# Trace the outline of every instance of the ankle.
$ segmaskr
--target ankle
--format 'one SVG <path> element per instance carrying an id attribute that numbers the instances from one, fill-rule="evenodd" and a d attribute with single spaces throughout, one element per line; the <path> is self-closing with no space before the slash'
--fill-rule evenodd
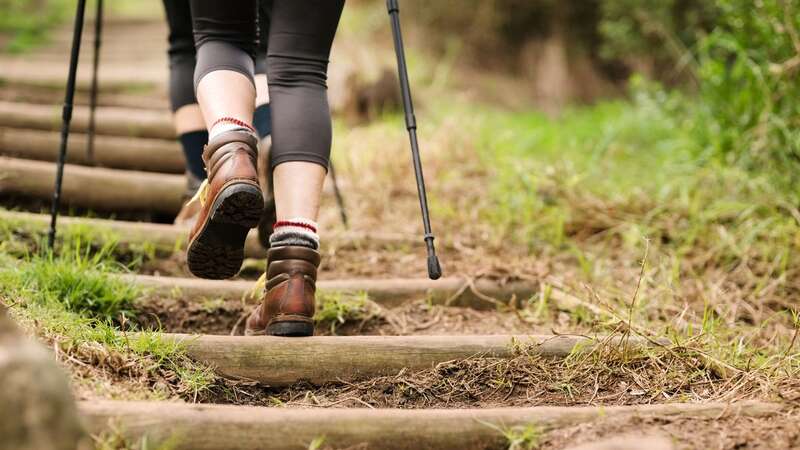
<path id="1" fill-rule="evenodd" d="M 294 218 L 287 220 L 278 220 L 273 227 L 273 232 L 269 239 L 271 248 L 286 246 L 300 246 L 310 248 L 314 250 L 319 249 L 320 241 L 317 232 L 318 227 L 316 222 L 303 218 Z"/>
<path id="2" fill-rule="evenodd" d="M 231 117 L 226 116 L 218 119 L 213 123 L 209 131 L 209 140 L 213 140 L 217 136 L 223 133 L 231 131 L 239 131 L 248 133 L 257 138 L 257 133 L 254 127 L 244 121 Z"/>

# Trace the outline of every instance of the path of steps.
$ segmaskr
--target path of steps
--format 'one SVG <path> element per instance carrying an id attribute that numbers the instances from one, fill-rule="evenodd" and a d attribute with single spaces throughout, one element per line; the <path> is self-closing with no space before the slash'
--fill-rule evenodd
<path id="1" fill-rule="evenodd" d="M 536 426 L 541 432 L 610 418 L 655 418 L 666 421 L 680 416 L 708 420 L 726 416 L 761 417 L 779 413 L 781 406 L 762 403 L 708 404 L 660 404 L 651 406 L 430 410 L 314 409 L 272 408 L 160 402 L 90 401 L 79 405 L 92 433 L 120 433 L 153 446 L 169 441 L 176 449 L 264 449 L 307 448 L 318 437 L 330 448 L 437 449 L 503 448 L 508 444 L 502 432 L 513 426 Z M 85 150 L 88 109 L 78 105 L 73 118 L 69 157 L 65 173 L 63 198 L 68 205 L 119 213 L 142 210 L 173 214 L 179 209 L 184 189 L 182 157 L 175 140 L 165 99 L 164 24 L 155 22 L 111 23 L 104 43 L 100 103 L 98 115 L 95 161 L 88 160 Z M 510 335 L 508 330 L 503 335 L 402 336 L 331 336 L 293 339 L 160 333 L 164 339 L 181 342 L 189 357 L 213 367 L 221 376 L 273 386 L 284 386 L 301 381 L 316 385 L 429 369 L 444 362 L 476 358 L 511 358 L 522 353 L 557 358 L 603 346 L 645 349 L 663 344 L 639 338 L 560 335 Z M 23 58 L 0 56 L 0 193 L 49 200 L 52 192 L 61 117 L 61 99 L 67 55 L 63 36 L 52 46 Z M 542 289 L 536 281 L 501 282 L 451 276 L 437 281 L 391 278 L 319 280 L 321 293 L 366 293 L 369 299 L 385 307 L 398 306 L 411 300 L 428 299 L 431 303 L 476 308 L 497 307 L 497 302 L 528 299 Z M 240 301 L 254 287 L 251 281 L 214 281 L 185 278 L 127 275 L 130 280 L 164 303 L 177 294 L 190 301 L 216 298 Z M 113 233 L 122 245 L 149 244 L 170 252 L 185 246 L 187 229 L 168 225 L 70 217 L 60 218 L 61 230 L 84 227 Z M 420 238 L 382 230 L 365 233 L 331 233 L 323 235 L 323 248 L 377 246 L 403 248 L 423 254 Z M 36 234 L 45 232 L 49 216 L 0 210 L 0 221 Z M 588 304 L 553 288 L 547 300 L 567 310 Z M 84 47 L 79 80 L 79 99 L 84 99 L 88 83 L 88 47 Z M 247 257 L 265 257 L 265 252 L 252 232 L 245 247 Z M 344 77 L 331 74 L 332 94 L 341 94 Z"/>
<path id="2" fill-rule="evenodd" d="M 535 426 L 541 432 L 604 420 L 617 419 L 655 419 L 664 422 L 679 418 L 714 421 L 724 417 L 763 417 L 778 414 L 782 409 L 775 404 L 748 402 L 733 404 L 668 404 L 641 406 L 605 407 L 546 407 L 491 409 L 431 410 L 320 409 L 301 410 L 227 406 L 191 405 L 176 403 L 107 401 L 103 402 L 85 402 L 78 405 L 95 433 L 116 429 L 132 439 L 147 438 L 148 443 L 155 444 L 166 442 L 174 443 L 176 449 L 208 450 L 258 450 L 294 448 L 305 449 L 316 439 L 324 439 L 325 448 L 364 448 L 389 450 L 436 449 L 507 449 L 508 443 L 502 433 L 515 427 Z"/>

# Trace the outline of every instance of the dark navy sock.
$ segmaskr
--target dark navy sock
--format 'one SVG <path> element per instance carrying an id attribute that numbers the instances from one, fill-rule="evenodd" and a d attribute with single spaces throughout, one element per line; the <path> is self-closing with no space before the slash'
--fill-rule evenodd
<path id="1" fill-rule="evenodd" d="M 201 180 L 206 179 L 206 173 L 202 156 L 204 147 L 208 142 L 208 132 L 204 130 L 186 133 L 178 136 L 186 158 L 186 167 L 189 172 Z"/>
<path id="2" fill-rule="evenodd" d="M 271 111 L 270 104 L 266 103 L 257 107 L 254 112 L 254 127 L 256 128 L 259 139 L 262 139 L 271 134 Z"/>

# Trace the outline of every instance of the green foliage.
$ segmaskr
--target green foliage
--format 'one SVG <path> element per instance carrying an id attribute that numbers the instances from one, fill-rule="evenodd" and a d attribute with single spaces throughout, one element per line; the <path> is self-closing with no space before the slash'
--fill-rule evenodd
<path id="1" fill-rule="evenodd" d="M 217 378 L 209 368 L 196 365 L 187 358 L 183 344 L 165 339 L 157 332 L 138 331 L 135 324 L 129 321 L 134 309 L 134 302 L 141 294 L 138 288 L 118 277 L 125 269 L 113 260 L 115 250 L 113 241 L 98 249 L 86 244 L 80 239 L 66 241 L 57 256 L 47 252 L 31 254 L 19 259 L 0 250 L 0 300 L 12 306 L 13 313 L 24 325 L 36 329 L 38 334 L 56 340 L 65 352 L 100 347 L 102 352 L 119 354 L 145 367 L 147 371 L 169 371 L 177 381 L 180 392 L 194 397 L 209 389 Z"/>
<path id="2" fill-rule="evenodd" d="M 29 254 L 22 259 L 8 264 L 0 273 L 4 289 L 15 289 L 28 293 L 31 301 L 48 305 L 56 304 L 62 306 L 66 311 L 73 312 L 85 317 L 109 322 L 122 319 L 131 312 L 134 301 L 140 294 L 134 286 L 114 276 L 124 269 L 112 259 L 114 246 L 113 241 L 97 250 L 86 244 L 79 236 L 63 246 L 57 256 L 50 252 L 45 252 L 41 255 Z M 4 255 L 11 262 L 13 257 Z"/>
<path id="3" fill-rule="evenodd" d="M 800 67 L 800 10 L 795 2 L 780 0 L 765 0 L 754 2 L 747 0 L 716 0 L 721 12 L 718 24 L 711 34 L 702 41 L 698 51 L 700 88 L 699 93 L 701 108 L 695 112 L 696 131 L 700 143 L 711 153 L 723 157 L 726 162 L 740 163 L 747 168 L 765 171 L 781 182 L 796 186 L 800 167 L 800 86 L 796 81 Z"/>
<path id="4" fill-rule="evenodd" d="M 317 296 L 317 308 L 314 319 L 318 324 L 329 325 L 331 333 L 335 334 L 336 328 L 348 322 L 364 320 L 369 314 L 369 307 L 366 294 L 352 295 L 347 295 L 340 293 L 328 293 L 320 292 Z"/>
<path id="5" fill-rule="evenodd" d="M 690 64 L 692 56 L 690 51 L 708 30 L 712 28 L 718 14 L 718 9 L 713 1 L 699 0 L 605 0 L 600 3 L 602 19 L 598 25 L 603 40 L 602 55 L 608 59 L 634 60 L 647 61 L 654 65 L 652 74 L 659 74 L 660 79 L 665 77 L 664 71 L 671 73 L 673 78 Z"/>
<path id="6" fill-rule="evenodd" d="M 46 40 L 47 34 L 52 26 L 64 19 L 67 15 L 71 2 L 67 0 L 0 0 L 0 33 L 8 33 L 12 36 L 5 49 L 11 52 L 21 52 L 41 43 Z"/>
<path id="7" fill-rule="evenodd" d="M 500 429 L 507 442 L 507 446 L 508 450 L 534 450 L 539 448 L 543 432 L 541 428 L 533 423 L 525 426 L 518 426 Z"/>
<path id="8" fill-rule="evenodd" d="M 139 292 L 133 285 L 118 278 L 115 274 L 120 272 L 120 267 L 112 260 L 113 245 L 107 245 L 94 253 L 89 246 L 82 245 L 80 240 L 76 240 L 72 245 L 63 248 L 57 257 L 50 253 L 43 256 L 28 257 L 18 268 L 17 276 L 21 278 L 23 288 L 36 293 L 32 298 L 44 303 L 59 303 L 68 311 L 89 317 L 107 321 L 113 321 L 130 314 L 135 299 L 139 296 Z"/>

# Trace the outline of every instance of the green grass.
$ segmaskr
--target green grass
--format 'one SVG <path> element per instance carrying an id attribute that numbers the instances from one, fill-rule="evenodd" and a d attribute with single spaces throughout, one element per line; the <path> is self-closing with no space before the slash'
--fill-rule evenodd
<path id="1" fill-rule="evenodd" d="M 317 296 L 317 306 L 314 319 L 316 323 L 330 327 L 330 333 L 335 334 L 337 327 L 349 322 L 356 322 L 364 320 L 370 315 L 370 309 L 366 293 L 355 295 L 349 294 L 320 292 Z"/>
<path id="2" fill-rule="evenodd" d="M 47 251 L 18 258 L 0 251 L 0 282 L 3 287 L 0 299 L 11 307 L 12 313 L 23 325 L 45 339 L 57 342 L 62 351 L 78 359 L 100 360 L 99 367 L 109 363 L 111 370 L 120 370 L 123 366 L 146 378 L 151 376 L 177 379 L 172 391 L 189 398 L 195 398 L 210 388 L 216 379 L 210 368 L 199 366 L 188 359 L 183 344 L 161 338 L 160 332 L 139 330 L 135 322 L 134 303 L 143 294 L 137 287 L 119 277 L 127 269 L 113 259 L 114 247 L 113 241 L 98 249 L 85 244 L 79 239 L 65 242 L 56 256 Z"/>

